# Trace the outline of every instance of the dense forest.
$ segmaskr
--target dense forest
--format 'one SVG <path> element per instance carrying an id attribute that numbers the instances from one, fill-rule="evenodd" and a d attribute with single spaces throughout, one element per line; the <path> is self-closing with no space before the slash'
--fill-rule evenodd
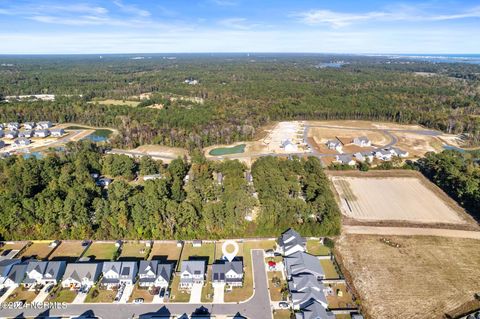
<path id="1" fill-rule="evenodd" d="M 102 150 L 89 141 L 69 143 L 63 152 L 49 155 L 42 159 L 13 156 L 0 161 L 0 219 L 0 238 L 8 240 L 39 239 L 115 239 L 224 238 L 265 235 L 278 236 L 278 230 L 293 226 L 299 229 L 306 235 L 333 235 L 339 233 L 340 225 L 339 212 L 318 158 L 284 160 L 267 157 L 257 161 L 252 170 L 253 182 L 248 178 L 246 166 L 237 161 L 210 162 L 200 155 L 194 155 L 190 164 L 181 159 L 174 160 L 167 166 L 148 157 L 134 160 L 124 155 L 102 155 Z M 92 174 L 111 177 L 115 180 L 106 188 L 99 186 Z M 162 178 L 141 182 L 141 175 L 160 174 Z M 247 221 L 247 216 L 253 217 L 254 221 Z"/>
<path id="2" fill-rule="evenodd" d="M 478 146 L 480 139 L 480 66 L 469 64 L 446 64 L 376 57 L 308 55 L 254 55 L 248 56 L 239 55 L 178 55 L 174 58 L 157 55 L 149 56 L 142 60 L 133 60 L 129 55 L 75 56 L 1 57 L 0 78 L 0 96 L 27 94 L 57 94 L 56 102 L 4 102 L 0 109 L 0 122 L 49 119 L 58 122 L 73 122 L 118 128 L 121 133 L 112 141 L 116 146 L 133 147 L 145 143 L 157 143 L 169 146 L 182 146 L 191 150 L 213 144 L 221 144 L 254 138 L 262 125 L 272 121 L 295 119 L 362 119 L 420 124 L 451 133 L 467 133 L 466 137 L 470 144 Z M 120 105 L 103 105 L 97 102 L 107 98 L 129 100 L 147 92 L 153 92 L 152 96 L 136 107 Z M 343 60 L 341 67 L 326 67 L 328 62 Z M 147 108 L 151 103 L 162 103 L 162 109 Z M 197 85 L 186 84 L 185 79 L 199 80 Z M 171 96 L 188 98 L 172 102 Z M 189 98 L 202 99 L 202 103 L 190 102 Z"/>
<path id="3" fill-rule="evenodd" d="M 480 152 L 462 153 L 455 151 L 444 151 L 441 153 L 427 153 L 425 157 L 419 160 L 416 165 L 424 175 L 441 188 L 456 200 L 464 207 L 478 220 L 480 220 L 480 167 L 478 164 Z"/>

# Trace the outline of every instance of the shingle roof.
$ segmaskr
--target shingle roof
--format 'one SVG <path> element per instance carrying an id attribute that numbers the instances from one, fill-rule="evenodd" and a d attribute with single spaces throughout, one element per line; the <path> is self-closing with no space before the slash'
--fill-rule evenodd
<path id="1" fill-rule="evenodd" d="M 71 278 L 75 280 L 80 282 L 83 278 L 87 278 L 88 280 L 95 281 L 99 274 L 100 264 L 96 263 L 69 263 L 66 268 L 64 278 L 65 279 Z"/>
<path id="2" fill-rule="evenodd" d="M 296 252 L 291 255 L 284 258 L 284 261 L 288 277 L 302 274 L 311 274 L 315 276 L 324 276 L 324 271 L 322 267 L 318 258 L 314 256 L 304 252 Z"/>

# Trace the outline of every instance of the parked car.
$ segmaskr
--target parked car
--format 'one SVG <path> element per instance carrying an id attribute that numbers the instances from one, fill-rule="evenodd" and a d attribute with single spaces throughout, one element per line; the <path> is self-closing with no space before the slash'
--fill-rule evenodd
<path id="1" fill-rule="evenodd" d="M 142 304 L 144 301 L 144 299 L 142 298 L 137 298 L 134 300 L 134 304 Z"/>
<path id="2" fill-rule="evenodd" d="M 54 286 L 52 283 L 51 285 L 47 286 L 47 288 L 45 290 L 46 293 L 50 293 L 52 290 Z"/>
<path id="3" fill-rule="evenodd" d="M 165 298 L 168 298 L 170 293 L 169 290 L 166 290 L 165 293 Z"/>
<path id="4" fill-rule="evenodd" d="M 279 307 L 283 309 L 287 309 L 289 308 L 289 304 L 286 302 L 280 302 L 279 305 Z"/>
<path id="5" fill-rule="evenodd" d="M 81 244 L 83 248 L 84 247 L 85 247 L 89 245 L 90 243 L 90 241 L 88 240 L 84 240 L 84 242 L 83 240 Z"/>
<path id="6" fill-rule="evenodd" d="M 159 297 L 162 298 L 165 296 L 165 288 L 162 288 L 159 293 Z"/>

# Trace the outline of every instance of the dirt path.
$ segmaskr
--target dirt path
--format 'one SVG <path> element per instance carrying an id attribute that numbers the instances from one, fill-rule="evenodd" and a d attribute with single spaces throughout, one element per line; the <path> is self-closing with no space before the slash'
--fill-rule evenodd
<path id="1" fill-rule="evenodd" d="M 343 228 L 343 232 L 349 234 L 356 234 L 379 235 L 390 235 L 411 236 L 415 235 L 426 236 L 436 236 L 458 238 L 480 239 L 480 231 L 472 231 L 458 230 L 448 229 L 426 228 L 398 227 L 386 227 L 364 226 L 352 226 L 345 225 Z"/>

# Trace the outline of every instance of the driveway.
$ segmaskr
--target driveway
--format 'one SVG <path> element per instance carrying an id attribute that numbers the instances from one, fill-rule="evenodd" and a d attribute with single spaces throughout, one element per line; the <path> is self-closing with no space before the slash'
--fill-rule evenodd
<path id="1" fill-rule="evenodd" d="M 213 303 L 223 303 L 224 301 L 225 284 L 224 284 L 219 283 L 214 285 L 214 292 Z"/>
<path id="2" fill-rule="evenodd" d="M 46 299 L 49 294 L 49 292 L 47 292 L 47 289 L 53 284 L 49 284 L 44 286 L 36 297 L 33 301 L 33 303 L 42 303 Z"/>
<path id="3" fill-rule="evenodd" d="M 119 301 L 119 303 L 127 303 L 129 299 L 131 294 L 132 294 L 134 287 L 134 285 L 127 284 L 129 285 L 126 285 L 123 291 L 123 293 Z"/>
<path id="4" fill-rule="evenodd" d="M 203 284 L 193 284 L 193 286 L 191 290 L 190 303 L 196 303 L 194 304 L 201 303 L 201 295 L 203 287 Z"/>
<path id="5" fill-rule="evenodd" d="M 9 287 L 5 293 L 0 297 L 0 304 L 2 304 L 9 296 L 18 286 L 19 285 L 15 285 L 10 287 Z"/>
<path id="6" fill-rule="evenodd" d="M 75 298 L 72 303 L 75 304 L 80 304 L 84 303 L 85 300 L 87 296 L 87 293 L 79 292 L 78 292 L 76 297 Z"/>
<path id="7" fill-rule="evenodd" d="M 138 305 L 132 304 L 70 304 L 64 309 L 52 309 L 48 310 L 48 316 L 78 316 L 85 313 L 106 319 L 123 319 L 132 318 L 133 314 L 141 319 L 147 319 L 155 317 L 168 316 L 175 315 L 179 317 L 185 314 L 190 315 L 200 308 L 208 311 L 212 316 L 230 315 L 234 315 L 238 313 L 249 318 L 268 319 L 272 319 L 272 312 L 268 288 L 267 276 L 265 270 L 264 254 L 263 250 L 252 250 L 252 258 L 254 274 L 254 294 L 252 298 L 247 301 L 236 304 L 229 303 L 217 304 L 180 304 L 170 303 L 166 305 L 146 303 Z M 45 315 L 46 309 L 36 309 L 30 308 L 16 309 L 12 308 L 0 309 L 0 317 L 35 317 L 41 314 Z"/>

